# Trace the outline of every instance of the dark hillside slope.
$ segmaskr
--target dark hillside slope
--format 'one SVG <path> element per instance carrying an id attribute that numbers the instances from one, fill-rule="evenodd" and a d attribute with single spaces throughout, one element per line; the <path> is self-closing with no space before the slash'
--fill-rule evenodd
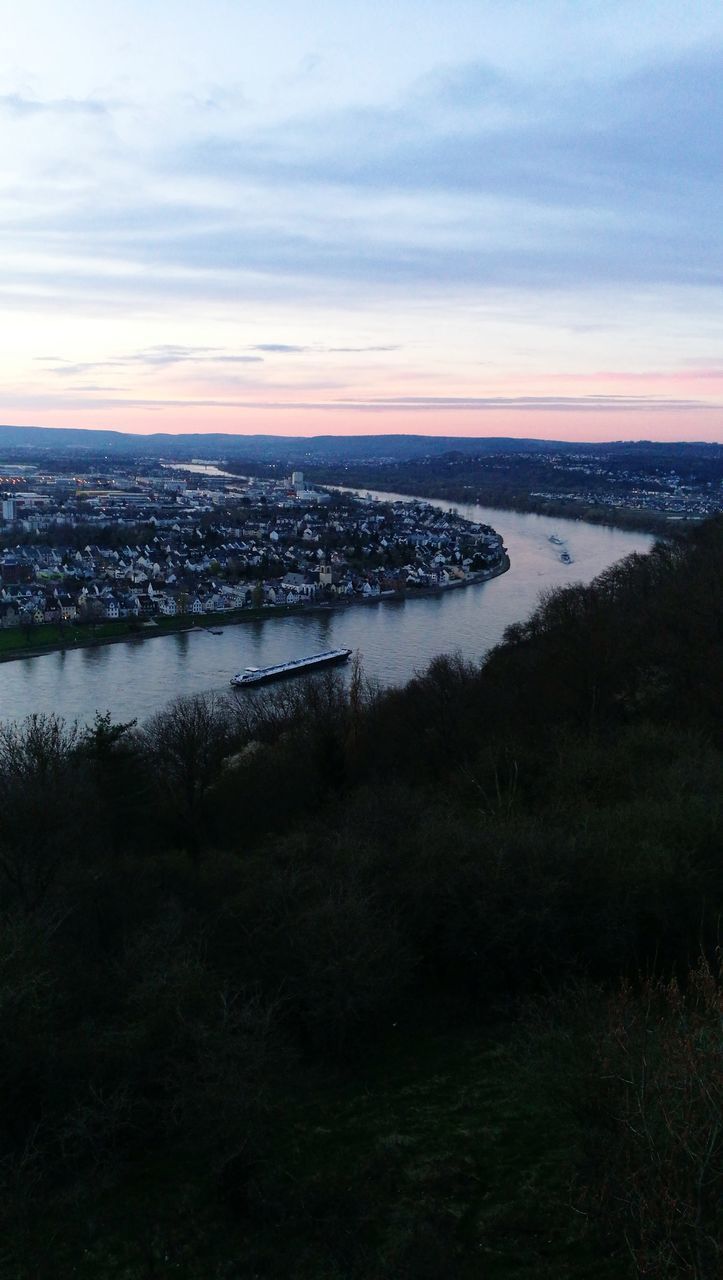
<path id="1" fill-rule="evenodd" d="M 537 1278 L 661 1275 L 711 1280 L 718 1274 L 723 1164 L 715 965 L 722 913 L 723 519 L 612 568 L 592 585 L 555 592 L 478 667 L 443 657 L 403 689 L 379 693 L 356 670 L 348 687 L 333 673 L 246 700 L 186 699 L 139 728 L 101 717 L 89 732 L 41 716 L 0 730 L 0 1271 L 3 1277 L 296 1276 L 301 1280 L 474 1277 Z M 644 1091 L 637 1077 L 641 1044 L 646 1047 Z"/>
<path id="2" fill-rule="evenodd" d="M 657 544 L 649 556 L 634 555 L 612 566 L 589 586 L 573 585 L 547 594 L 528 621 L 509 627 L 504 642 L 491 653 L 480 671 L 447 659 L 433 663 L 427 674 L 376 703 L 369 721 L 370 740 L 365 767 L 385 775 L 388 769 L 413 775 L 419 768 L 452 771 L 482 745 L 518 739 L 522 747 L 552 736 L 558 730 L 603 734 L 648 721 L 669 729 L 694 729 L 709 735 L 719 746 L 723 717 L 723 572 L 723 518 L 705 524 L 680 541 Z"/>

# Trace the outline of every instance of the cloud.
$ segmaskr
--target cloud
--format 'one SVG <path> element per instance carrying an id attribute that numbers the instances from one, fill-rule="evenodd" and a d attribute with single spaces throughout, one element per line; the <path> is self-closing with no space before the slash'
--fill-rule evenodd
<path id="1" fill-rule="evenodd" d="M 718 214 L 717 176 L 723 163 L 723 80 L 720 51 L 714 49 L 601 80 L 565 77 L 542 86 L 476 62 L 439 68 L 418 79 L 398 101 L 293 116 L 263 127 L 242 115 L 215 132 L 190 131 L 190 141 L 170 144 L 164 134 L 113 161 L 124 171 L 119 193 L 111 184 L 54 202 L 45 190 L 4 216 L 11 253 L 6 255 L 4 289 L 33 287 L 33 260 L 48 292 L 148 299 L 254 297 L 352 285 L 363 292 L 444 291 L 586 289 L 592 286 L 717 285 L 723 281 L 723 231 Z M 317 354 L 325 348 L 301 343 L 259 343 L 248 349 L 260 355 Z M 39 100 L 8 95 L 32 112 L 42 106 Z M 351 355 L 352 345 L 325 349 Z"/>
<path id="2" fill-rule="evenodd" d="M 331 120 L 294 121 L 255 138 L 210 137 L 179 152 L 179 165 L 201 175 L 236 180 L 260 179 L 270 185 L 337 186 L 363 190 L 460 193 L 539 201 L 551 207 L 629 207 L 663 189 L 680 205 L 695 193 L 678 188 L 682 176 L 712 189 L 723 152 L 723 101 L 720 88 L 722 65 L 707 58 L 687 71 L 666 67 L 653 74 L 616 85 L 614 93 L 600 93 L 584 88 L 541 103 L 541 112 L 532 94 L 526 112 L 511 111 L 494 121 L 449 122 L 428 128 L 424 116 L 378 110 L 341 114 Z"/>
<path id="3" fill-rule="evenodd" d="M 17 93 L 0 95 L 0 109 L 17 118 L 22 118 L 46 113 L 58 115 L 85 116 L 107 116 L 112 106 L 116 104 L 93 98 L 78 99 L 70 97 L 47 99 L 30 98 Z"/>
<path id="4" fill-rule="evenodd" d="M 265 343 L 254 345 L 251 350 L 282 354 L 299 353 L 368 353 L 387 352 L 400 350 L 399 344 L 337 347 L 318 345 L 309 346 L 277 343 Z"/>
<path id="5" fill-rule="evenodd" d="M 600 410 L 620 411 L 657 410 L 720 410 L 723 405 L 692 399 L 672 399 L 656 397 L 591 394 L 573 397 L 552 396 L 482 397 L 445 396 L 372 398 L 365 400 L 344 400 L 309 403 L 298 403 L 287 407 L 311 409 L 347 409 L 359 411 L 429 410 L 478 411 L 507 409 L 536 411 L 543 410 L 569 411 Z M 281 404 L 267 406 L 278 408 Z"/>
<path id="6" fill-rule="evenodd" d="M 249 355 L 219 355 L 214 357 L 208 357 L 206 362 L 210 363 L 227 364 L 238 364 L 263 363 L 263 358 Z"/>
<path id="7" fill-rule="evenodd" d="M 685 362 L 689 366 L 683 369 L 651 370 L 599 370 L 556 373 L 552 372 L 539 373 L 535 375 L 535 381 L 544 380 L 554 382 L 590 382 L 643 383 L 648 384 L 678 382 L 690 385 L 699 381 L 723 382 L 723 367 L 707 367 L 697 362 Z"/>
<path id="8" fill-rule="evenodd" d="M 524 103 L 524 95 L 520 92 L 514 94 L 514 81 L 488 62 L 473 60 L 467 62 L 438 66 L 418 78 L 412 86 L 409 97 L 419 103 L 421 107 L 430 107 L 436 111 L 447 104 L 457 110 L 471 110 L 475 112 L 492 102 L 502 102 L 508 107 L 513 97 Z"/>
<path id="9" fill-rule="evenodd" d="M 80 375 L 94 370 L 129 367 L 162 368 L 187 363 L 208 365 L 229 364 L 254 364 L 263 363 L 263 357 L 243 354 L 226 354 L 217 348 L 188 346 L 173 344 L 161 344 L 134 353 L 112 356 L 104 360 L 76 363 L 68 361 L 61 357 L 47 357 L 49 371 L 63 378 Z"/>
<path id="10" fill-rule="evenodd" d="M 208 366 L 231 366 L 264 363 L 264 356 L 252 354 L 229 354 L 217 348 L 189 346 L 174 344 L 162 344 L 133 353 L 113 356 L 97 361 L 73 362 L 57 355 L 34 358 L 45 363 L 47 371 L 61 378 L 74 377 L 98 370 L 117 368 L 164 368 L 187 364 Z M 341 347 L 271 343 L 262 343 L 251 346 L 250 351 L 268 354 L 313 354 L 385 352 L 401 349 L 396 344 Z"/>
<path id="11" fill-rule="evenodd" d="M 278 353 L 282 354 L 291 353 L 303 353 L 314 349 L 306 346 L 277 343 L 264 343 L 254 345 L 251 350 L 272 353 Z"/>
<path id="12" fill-rule="evenodd" d="M 723 61 L 720 50 L 696 51 L 635 73 L 585 81 L 581 76 L 544 86 L 500 74 L 483 65 L 464 65 L 431 74 L 397 104 L 291 118 L 274 126 L 235 134 L 212 134 L 159 157 L 168 170 L 224 183 L 229 190 L 259 183 L 269 190 L 273 207 L 291 208 L 294 191 L 320 194 L 316 218 L 262 233 L 248 225 L 194 238 L 194 261 L 209 263 L 234 255 L 256 268 L 408 278 L 460 275 L 458 264 L 473 256 L 472 245 L 484 270 L 460 267 L 473 284 L 489 279 L 515 285 L 522 272 L 535 285 L 550 276 L 719 283 L 723 273 L 723 236 L 718 215 L 717 176 L 723 164 Z M 407 218 L 386 218 L 372 204 L 395 195 L 417 204 Z M 359 202 L 353 224 L 346 212 L 333 219 L 333 190 L 353 192 Z M 430 231 L 424 227 L 428 208 L 437 210 Z"/>
<path id="13" fill-rule="evenodd" d="M 324 349 L 330 353 L 379 353 L 397 351 L 402 349 L 401 344 L 387 344 L 389 345 L 367 346 L 329 347 Z"/>
<path id="14" fill-rule="evenodd" d="M 299 62 L 295 69 L 283 77 L 282 83 L 287 86 L 293 86 L 302 85 L 310 81 L 314 81 L 323 77 L 326 69 L 325 60 L 320 53 L 307 53 Z"/>
<path id="15" fill-rule="evenodd" d="M 165 344 L 151 347 L 126 357 L 117 358 L 113 363 L 136 364 L 150 366 L 166 366 L 191 362 L 211 364 L 224 363 L 242 364 L 263 362 L 262 357 L 243 354 L 227 354 L 214 347 L 198 347 L 173 344 Z"/>
<path id="16" fill-rule="evenodd" d="M 110 366 L 114 362 L 89 362 L 75 363 L 64 361 L 62 363 L 50 366 L 48 371 L 60 377 L 76 377 L 97 369 L 102 369 Z"/>
<path id="17" fill-rule="evenodd" d="M 641 396 L 603 395 L 580 396 L 544 396 L 488 397 L 466 396 L 392 397 L 360 399 L 296 400 L 263 399 L 142 397 L 130 396 L 85 398 L 76 402 L 78 407 L 98 409 L 158 409 L 171 408 L 204 409 L 208 408 L 266 410 L 362 413 L 417 412 L 451 412 L 526 411 L 532 413 L 551 412 L 664 412 L 676 411 L 721 412 L 723 403 L 712 403 L 694 399 L 677 399 Z M 35 394 L 30 396 L 9 396 L 4 399 L 8 407 L 55 409 L 68 407 L 56 397 Z"/>

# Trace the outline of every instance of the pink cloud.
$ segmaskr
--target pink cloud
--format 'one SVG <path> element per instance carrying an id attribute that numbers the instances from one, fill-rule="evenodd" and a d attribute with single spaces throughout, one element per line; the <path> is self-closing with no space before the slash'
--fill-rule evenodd
<path id="1" fill-rule="evenodd" d="M 532 375 L 528 373 L 519 375 L 520 381 L 527 385 L 537 382 L 548 382 L 564 384 L 630 384 L 683 385 L 693 387 L 700 382 L 723 382 L 723 367 L 706 367 L 688 369 L 635 371 L 629 370 L 606 370 L 587 372 L 540 373 Z"/>

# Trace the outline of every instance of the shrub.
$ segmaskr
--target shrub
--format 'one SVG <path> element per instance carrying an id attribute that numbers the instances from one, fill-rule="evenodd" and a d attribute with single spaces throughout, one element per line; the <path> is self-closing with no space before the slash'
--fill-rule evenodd
<path id="1" fill-rule="evenodd" d="M 609 1229 L 614 1228 L 624 1236 L 639 1276 L 697 1280 L 713 1280 L 720 1275 L 723 1258 L 723 1036 L 720 1029 L 723 1000 L 719 973 L 703 959 L 685 982 L 648 979 L 637 990 L 625 985 L 607 1004 L 607 1020 L 593 1036 L 595 1123 L 592 1130 L 592 1180 L 584 1199 Z"/>

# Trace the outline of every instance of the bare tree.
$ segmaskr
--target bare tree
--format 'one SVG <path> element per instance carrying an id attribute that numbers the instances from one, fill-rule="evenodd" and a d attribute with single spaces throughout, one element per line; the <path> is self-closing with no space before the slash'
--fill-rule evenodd
<path id="1" fill-rule="evenodd" d="M 87 806 L 83 803 L 82 764 L 77 752 L 79 737 L 76 724 L 69 726 L 57 716 L 34 715 L 21 722 L 0 725 L 0 870 L 7 892 L 18 899 L 26 910 L 32 910 L 41 904 L 63 863 L 75 848 L 79 831 L 87 815 Z"/>
<path id="2" fill-rule="evenodd" d="M 198 861 L 202 851 L 207 794 L 219 775 L 224 758 L 230 750 L 232 721 L 227 702 L 214 695 L 199 695 L 176 700 L 169 707 L 152 718 L 142 730 L 141 737 L 152 781 L 164 799 L 171 825 L 180 844 L 194 861 Z"/>

